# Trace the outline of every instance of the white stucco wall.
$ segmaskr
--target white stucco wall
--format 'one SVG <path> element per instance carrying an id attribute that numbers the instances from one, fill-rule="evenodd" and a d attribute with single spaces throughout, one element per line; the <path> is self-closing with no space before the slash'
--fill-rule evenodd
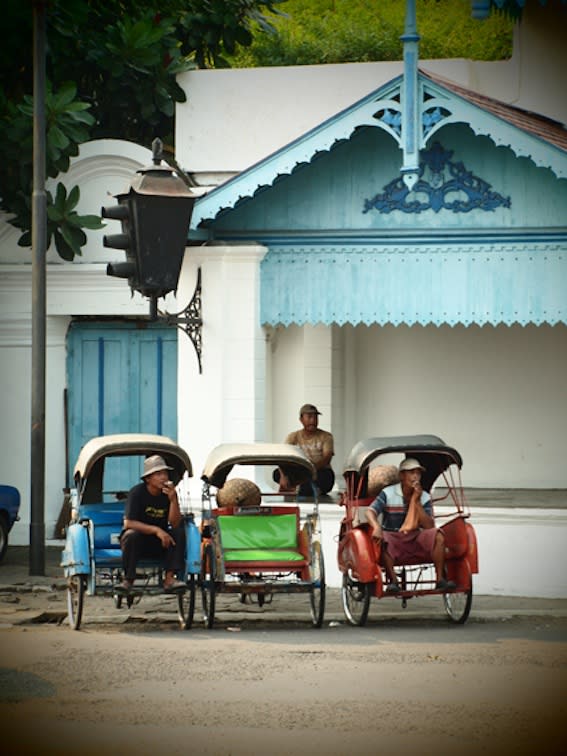
<path id="1" fill-rule="evenodd" d="M 187 94 L 187 101 L 176 108 L 176 157 L 184 169 L 201 175 L 200 181 L 213 184 L 252 165 L 401 74 L 403 70 L 402 62 L 380 62 L 325 65 L 189 71 L 179 76 L 178 82 Z M 422 61 L 422 67 L 466 86 L 477 81 L 477 64 L 462 59 L 447 61 Z M 486 76 L 487 83 L 503 80 L 503 88 L 509 93 L 515 76 L 509 74 L 510 64 L 486 64 L 494 71 Z"/>
<path id="2" fill-rule="evenodd" d="M 473 576 L 473 593 L 478 595 L 537 596 L 544 598 L 567 598 L 567 554 L 564 547 L 564 540 L 567 529 L 567 514 L 566 510 L 492 509 L 477 508 L 471 510 L 470 522 L 474 527 L 477 539 L 479 563 L 479 573 Z M 322 539 L 327 585 L 339 588 L 342 578 L 337 562 L 337 544 L 336 539 L 343 510 L 338 506 L 321 505 Z"/>
<path id="3" fill-rule="evenodd" d="M 259 245 L 243 245 L 233 248 L 217 245 L 209 247 L 197 247 L 188 249 L 180 279 L 178 300 L 185 306 L 192 296 L 200 266 L 202 278 L 202 359 L 203 371 L 200 375 L 194 348 L 187 336 L 179 335 L 178 366 L 178 442 L 187 449 L 193 462 L 195 477 L 190 486 L 193 497 L 199 498 L 201 489 L 200 476 L 208 453 L 219 444 L 229 442 L 265 440 L 265 393 L 266 357 L 265 336 L 259 324 L 259 264 L 267 249 Z"/>
<path id="4" fill-rule="evenodd" d="M 567 404 L 565 400 L 565 376 L 567 372 L 567 326 L 468 327 L 344 326 L 342 350 L 334 358 L 344 365 L 344 390 L 341 403 L 344 431 L 333 424 L 333 414 L 321 417 L 321 426 L 334 433 L 336 447 L 335 470 L 340 477 L 343 461 L 356 441 L 370 436 L 433 433 L 458 449 L 464 458 L 463 478 L 465 486 L 483 488 L 567 488 L 567 468 L 563 462 L 567 423 Z M 300 394 L 303 384 L 295 366 L 301 364 L 302 328 L 278 328 L 271 340 L 273 384 L 272 411 L 274 440 L 282 440 L 287 432 L 297 425 L 296 411 L 303 401 L 320 402 L 321 393 L 316 384 L 311 384 L 309 393 Z"/>
<path id="5" fill-rule="evenodd" d="M 519 488 L 567 488 L 567 469 L 562 462 L 567 422 L 567 403 L 563 400 L 567 370 L 567 326 L 468 327 L 356 328 L 357 358 L 360 364 L 356 388 L 358 425 L 361 436 L 378 426 L 385 435 L 397 433 L 404 428 L 411 433 L 432 431 L 460 450 L 465 461 L 466 485 L 474 487 Z"/>

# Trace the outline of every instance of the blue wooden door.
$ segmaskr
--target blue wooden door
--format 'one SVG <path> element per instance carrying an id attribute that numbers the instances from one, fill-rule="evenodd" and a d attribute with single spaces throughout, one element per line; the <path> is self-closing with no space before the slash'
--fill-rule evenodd
<path id="1" fill-rule="evenodd" d="M 142 328 L 138 324 L 120 323 L 114 324 L 74 322 L 69 329 L 67 344 L 67 417 L 69 481 L 80 449 L 91 438 L 102 435 L 131 432 L 156 433 L 177 439 L 177 329 L 149 324 Z M 122 465 L 117 461 L 112 485 L 119 489 L 127 488 L 139 479 L 139 464 Z"/>

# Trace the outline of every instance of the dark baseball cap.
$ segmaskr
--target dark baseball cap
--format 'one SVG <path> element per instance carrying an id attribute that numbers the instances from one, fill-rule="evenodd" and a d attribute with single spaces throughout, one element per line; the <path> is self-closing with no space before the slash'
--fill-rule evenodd
<path id="1" fill-rule="evenodd" d="M 312 414 L 321 415 L 322 413 L 318 411 L 317 407 L 315 405 L 311 404 L 304 404 L 300 409 L 300 417 L 304 414 Z"/>

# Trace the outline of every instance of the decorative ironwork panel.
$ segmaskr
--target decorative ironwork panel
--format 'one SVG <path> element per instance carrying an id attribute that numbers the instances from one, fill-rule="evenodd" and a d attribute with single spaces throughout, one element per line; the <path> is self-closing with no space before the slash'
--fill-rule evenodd
<path id="1" fill-rule="evenodd" d="M 452 161 L 453 151 L 444 149 L 439 142 L 435 142 L 430 149 L 422 150 L 418 180 L 410 192 L 402 178 L 398 177 L 384 186 L 384 192 L 364 202 L 363 213 L 375 209 L 382 213 L 389 213 L 395 210 L 399 210 L 405 213 L 419 213 L 429 210 L 437 212 L 444 209 L 457 213 L 465 213 L 476 209 L 491 211 L 500 206 L 511 208 L 511 199 L 493 191 L 490 184 L 466 169 L 463 163 Z"/>

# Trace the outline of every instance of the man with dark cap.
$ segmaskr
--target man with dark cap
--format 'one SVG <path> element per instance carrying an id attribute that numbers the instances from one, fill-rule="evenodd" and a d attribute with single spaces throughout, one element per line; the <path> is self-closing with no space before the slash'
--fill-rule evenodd
<path id="1" fill-rule="evenodd" d="M 121 587 L 122 593 L 131 591 L 136 575 L 136 566 L 141 558 L 164 559 L 165 573 L 163 585 L 164 591 L 170 593 L 186 589 L 185 583 L 175 579 L 175 573 L 184 570 L 185 548 L 185 532 L 175 486 L 169 478 L 169 472 L 172 468 L 167 465 L 162 456 L 154 455 L 145 459 L 142 478 L 142 482 L 133 487 L 129 492 L 125 508 L 124 526 L 120 539 L 124 576 L 124 581 Z"/>
<path id="2" fill-rule="evenodd" d="M 299 418 L 303 427 L 296 431 L 289 433 L 284 443 L 292 444 L 300 447 L 316 467 L 316 484 L 321 494 L 327 494 L 333 487 L 335 480 L 335 476 L 330 464 L 332 458 L 334 454 L 334 442 L 332 434 L 318 427 L 318 417 L 321 413 L 314 404 L 304 404 L 300 409 Z M 279 470 L 275 470 L 273 479 L 280 483 L 280 492 L 293 490 Z M 302 483 L 298 493 L 302 496 L 312 496 L 311 482 Z"/>
<path id="3" fill-rule="evenodd" d="M 443 532 L 435 527 L 429 494 L 423 490 L 421 483 L 422 473 L 425 469 L 417 459 L 405 458 L 399 466 L 399 483 L 384 488 L 366 511 L 368 521 L 372 528 L 372 536 L 381 546 L 381 564 L 385 568 L 389 583 L 386 589 L 386 593 L 397 593 L 400 589 L 393 565 L 428 563 L 434 563 L 436 575 L 436 589 L 445 591 L 454 589 L 456 584 L 444 578 L 445 549 Z"/>

